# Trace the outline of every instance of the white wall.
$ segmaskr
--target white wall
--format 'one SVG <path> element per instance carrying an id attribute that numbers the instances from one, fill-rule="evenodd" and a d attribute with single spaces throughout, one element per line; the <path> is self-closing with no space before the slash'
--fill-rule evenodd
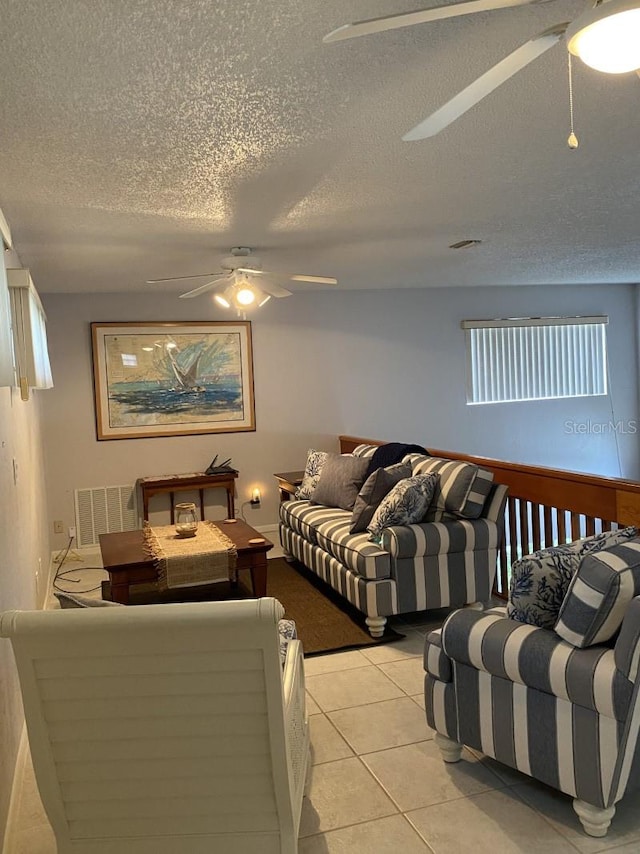
<path id="1" fill-rule="evenodd" d="M 169 295 L 44 295 L 55 387 L 45 398 L 45 425 L 49 518 L 73 525 L 73 489 L 127 483 L 144 476 L 203 470 L 216 452 L 240 469 L 238 500 L 247 500 L 254 484 L 264 490 L 261 509 L 246 508 L 247 519 L 254 525 L 270 524 L 276 520 L 277 498 L 272 472 L 301 468 L 309 446 L 336 449 L 336 434 L 347 433 L 389 440 L 416 441 L 430 447 L 465 451 L 509 460 L 635 478 L 640 473 L 636 435 L 599 431 L 611 421 L 635 422 L 638 416 L 634 287 L 630 286 L 582 287 L 548 287 L 312 292 L 270 302 L 254 317 L 253 334 L 257 431 L 245 433 L 96 442 L 95 434 L 89 321 L 218 320 L 229 318 L 206 298 L 186 302 Z M 612 388 L 611 397 L 469 407 L 465 405 L 465 352 L 460 320 L 467 318 L 599 313 L 610 315 L 609 340 Z M 566 421 L 586 425 L 587 434 L 567 433 Z M 211 516 L 221 518 L 225 515 L 222 505 L 212 509 Z"/>
<path id="2" fill-rule="evenodd" d="M 37 392 L 29 402 L 22 401 L 16 389 L 0 388 L 0 611 L 14 609 L 33 609 L 42 603 L 49 560 L 43 455 L 40 426 L 42 397 L 50 392 Z M 4 831 L 23 716 L 16 670 L 9 640 L 0 640 L 0 849 Z M 41 582 L 36 586 L 36 573 L 39 569 Z M 14 460 L 18 477 L 14 483 Z"/>

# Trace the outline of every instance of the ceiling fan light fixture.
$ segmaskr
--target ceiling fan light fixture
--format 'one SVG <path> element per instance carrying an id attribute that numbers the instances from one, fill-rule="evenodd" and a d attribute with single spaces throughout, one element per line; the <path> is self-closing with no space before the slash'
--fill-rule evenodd
<path id="1" fill-rule="evenodd" d="M 237 288 L 235 295 L 235 301 L 244 308 L 253 305 L 256 301 L 256 294 L 254 289 L 249 285 L 242 285 Z"/>
<path id="2" fill-rule="evenodd" d="M 223 294 L 214 294 L 214 301 L 223 308 L 228 309 L 232 306 L 227 298 L 226 292 Z"/>
<path id="3" fill-rule="evenodd" d="M 566 37 L 569 51 L 590 67 L 605 73 L 620 74 L 640 69 L 640 0 L 610 0 L 597 6 L 578 18 L 567 28 Z"/>

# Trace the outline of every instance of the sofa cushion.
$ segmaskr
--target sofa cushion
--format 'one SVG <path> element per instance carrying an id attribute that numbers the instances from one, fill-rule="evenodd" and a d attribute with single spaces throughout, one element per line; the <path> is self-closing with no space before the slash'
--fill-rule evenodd
<path id="1" fill-rule="evenodd" d="M 379 446 L 378 445 L 364 444 L 359 444 L 352 452 L 353 456 L 364 458 L 370 460 Z"/>
<path id="2" fill-rule="evenodd" d="M 309 449 L 302 482 L 296 491 L 295 498 L 299 500 L 310 499 L 314 492 L 319 480 L 322 468 L 327 457 L 327 452 L 319 451 L 313 449 Z"/>
<path id="3" fill-rule="evenodd" d="M 426 522 L 386 528 L 382 533 L 381 546 L 395 558 L 399 559 L 450 554 L 471 551 L 497 549 L 499 528 L 496 523 L 485 519 L 476 520 L 459 520 L 443 523 Z"/>
<path id="4" fill-rule="evenodd" d="M 350 534 L 351 514 L 347 511 L 333 511 L 342 515 L 320 524 L 316 529 L 317 545 L 326 551 L 350 570 L 368 579 L 389 578 L 391 573 L 389 553 L 370 541 L 367 533 L 355 534 Z"/>
<path id="5" fill-rule="evenodd" d="M 316 529 L 321 523 L 329 521 L 342 520 L 346 511 L 336 508 L 330 508 L 319 505 L 314 505 L 309 501 L 305 500 L 301 501 L 291 500 L 280 504 L 279 513 L 280 521 L 285 525 L 313 544 L 317 543 Z"/>
<path id="6" fill-rule="evenodd" d="M 581 648 L 602 643 L 612 638 L 621 626 L 625 611 L 633 598 L 640 594 L 640 537 L 610 548 L 585 555 L 580 562 L 561 607 L 555 630 L 558 635 L 575 646 Z"/>
<path id="7" fill-rule="evenodd" d="M 622 721 L 626 718 L 634 687 L 615 666 L 614 649 L 602 646 L 579 651 L 552 631 L 523 624 L 505 618 L 505 608 L 494 608 L 483 613 L 466 609 L 458 610 L 448 617 L 442 629 L 442 650 L 452 660 L 490 674 L 566 700 L 604 715 Z"/>
<path id="8" fill-rule="evenodd" d="M 546 628 L 554 628 L 571 582 L 584 555 L 602 550 L 633 538 L 638 532 L 633 526 L 623 529 L 604 533 L 570 543 L 558 545 L 537 551 L 514 562 L 511 568 L 507 613 L 510 618 L 528 624 Z"/>
<path id="9" fill-rule="evenodd" d="M 439 478 L 435 493 L 425 521 L 444 521 L 450 516 L 474 519 L 480 516 L 493 482 L 493 474 L 471 463 L 434 457 L 427 457 L 419 455 L 410 455 L 408 458 L 412 465 L 412 474 L 437 473 Z"/>
<path id="10" fill-rule="evenodd" d="M 360 489 L 363 485 L 369 463 L 367 459 L 347 455 L 327 454 L 321 469 L 320 477 L 311 497 L 312 503 L 348 510 L 352 510 Z"/>
<path id="11" fill-rule="evenodd" d="M 406 525 L 421 521 L 424 517 L 434 494 L 438 479 L 438 474 L 430 473 L 416 475 L 402 480 L 393 487 L 377 508 L 367 528 L 372 539 L 380 538 L 383 530 L 391 526 Z"/>
<path id="12" fill-rule="evenodd" d="M 411 466 L 407 463 L 400 463 L 384 468 L 380 468 L 375 471 L 367 478 L 359 492 L 354 504 L 350 532 L 357 533 L 366 531 L 369 524 L 378 506 L 384 498 L 398 482 L 411 476 Z"/>

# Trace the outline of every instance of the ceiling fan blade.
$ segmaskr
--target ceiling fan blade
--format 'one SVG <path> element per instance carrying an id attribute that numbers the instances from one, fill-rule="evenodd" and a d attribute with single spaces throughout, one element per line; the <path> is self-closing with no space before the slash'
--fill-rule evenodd
<path id="1" fill-rule="evenodd" d="M 467 0 L 465 2 L 449 5 L 438 6 L 428 9 L 394 15 L 362 20 L 344 25 L 329 33 L 323 39 L 323 43 L 329 43 L 433 21 L 480 12 L 531 4 L 537 0 Z"/>
<path id="2" fill-rule="evenodd" d="M 237 268 L 237 272 L 242 272 L 256 275 L 281 277 L 296 281 L 312 283 L 337 285 L 337 279 L 332 277 L 325 277 L 282 273 L 278 273 L 248 268 Z"/>
<path id="3" fill-rule="evenodd" d="M 402 137 L 403 141 L 413 141 L 432 137 L 452 123 L 476 104 L 558 42 L 568 27 L 568 23 L 563 23 L 552 27 L 525 43 L 478 78 L 435 112 Z"/>
<path id="4" fill-rule="evenodd" d="M 227 275 L 226 273 L 214 272 L 193 275 L 187 276 L 172 277 L 166 278 L 161 278 L 153 280 L 146 280 L 146 283 L 151 284 L 173 281 L 215 276 L 218 277 L 222 277 Z"/>
<path id="5" fill-rule="evenodd" d="M 230 277 L 229 275 L 224 275 L 226 276 L 216 278 L 197 288 L 180 295 L 180 299 L 196 297 L 210 290 L 214 290 L 221 287 Z"/>
<path id="6" fill-rule="evenodd" d="M 294 281 L 312 283 L 336 285 L 338 283 L 336 278 L 332 277 L 310 276 L 306 275 L 291 275 L 290 279 Z"/>
<path id="7" fill-rule="evenodd" d="M 280 298 L 291 296 L 292 292 L 274 283 L 265 281 L 261 281 L 259 286 L 261 290 L 273 297 Z"/>

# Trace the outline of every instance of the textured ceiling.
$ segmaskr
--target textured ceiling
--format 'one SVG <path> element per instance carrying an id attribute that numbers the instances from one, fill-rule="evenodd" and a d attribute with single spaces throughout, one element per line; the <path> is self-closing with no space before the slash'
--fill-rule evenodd
<path id="1" fill-rule="evenodd" d="M 149 290 L 144 279 L 215 271 L 232 245 L 254 246 L 267 269 L 337 276 L 345 289 L 506 284 L 639 282 L 640 81 L 636 75 L 605 76 L 574 62 L 577 151 L 568 150 L 567 54 L 562 42 L 434 139 L 404 144 L 403 134 L 488 67 L 548 26 L 577 17 L 584 4 L 562 0 L 428 24 L 324 46 L 322 35 L 347 21 L 427 7 L 421 0 L 282 0 L 102 0 L 0 0 L 0 204 L 11 224 L 18 253 L 42 292 Z M 482 239 L 481 247 L 454 253 L 447 245 L 463 238 Z M 158 288 L 178 292 L 185 287 L 166 285 Z"/>

